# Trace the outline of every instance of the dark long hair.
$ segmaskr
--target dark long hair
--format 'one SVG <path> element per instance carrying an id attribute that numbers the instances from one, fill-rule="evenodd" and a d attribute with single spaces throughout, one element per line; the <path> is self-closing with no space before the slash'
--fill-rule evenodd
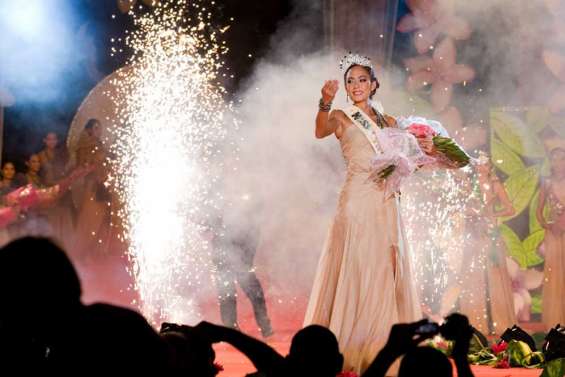
<path id="1" fill-rule="evenodd" d="M 84 129 L 89 130 L 93 128 L 96 123 L 100 123 L 98 119 L 92 118 L 85 123 Z"/>
<path id="2" fill-rule="evenodd" d="M 551 149 L 549 153 L 549 157 L 550 159 L 554 157 L 556 155 L 560 153 L 561 153 L 565 154 L 565 148 L 560 147 L 556 147 L 552 149 Z M 555 173 L 553 167 L 551 167 L 551 175 L 554 175 Z"/>

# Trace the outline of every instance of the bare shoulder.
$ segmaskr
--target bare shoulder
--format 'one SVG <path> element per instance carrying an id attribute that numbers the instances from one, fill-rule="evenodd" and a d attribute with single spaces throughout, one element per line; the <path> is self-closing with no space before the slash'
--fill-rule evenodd
<path id="1" fill-rule="evenodd" d="M 330 117 L 340 121 L 342 123 L 347 119 L 348 119 L 346 115 L 343 111 L 339 109 L 334 109 L 336 110 L 332 110 L 330 114 Z"/>
<path id="2" fill-rule="evenodd" d="M 343 111 L 339 109 L 334 109 L 330 114 L 330 118 L 329 118 L 331 122 L 335 122 L 336 126 L 341 127 L 339 126 L 344 126 L 350 123 L 349 119 Z"/>

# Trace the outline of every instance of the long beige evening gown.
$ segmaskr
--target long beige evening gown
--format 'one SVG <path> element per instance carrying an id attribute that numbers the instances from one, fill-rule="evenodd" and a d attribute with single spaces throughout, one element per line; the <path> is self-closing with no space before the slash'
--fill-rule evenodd
<path id="1" fill-rule="evenodd" d="M 385 198 L 383 190 L 370 180 L 371 162 L 375 153 L 365 136 L 356 126 L 350 125 L 344 132 L 340 140 L 341 149 L 347 165 L 347 177 L 339 198 L 338 208 L 319 263 L 305 319 L 305 325 L 316 324 L 326 326 L 336 335 L 345 358 L 345 370 L 352 370 L 360 374 L 368 367 L 387 340 L 392 324 L 414 321 L 422 317 L 413 281 L 409 258 L 398 210 L 398 199 L 394 197 Z"/>

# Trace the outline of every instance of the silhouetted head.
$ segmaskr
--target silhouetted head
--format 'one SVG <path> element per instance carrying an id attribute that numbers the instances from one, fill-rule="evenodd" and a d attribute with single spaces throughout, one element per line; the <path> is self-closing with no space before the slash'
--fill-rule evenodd
<path id="1" fill-rule="evenodd" d="M 169 350 L 169 366 L 173 376 L 190 376 L 188 375 L 207 377 L 213 377 L 217 375 L 218 371 L 214 366 L 215 354 L 211 344 L 195 332 L 168 331 L 160 333 L 161 338 L 167 343 Z"/>
<path id="2" fill-rule="evenodd" d="M 0 301 L 2 305 L 0 311 L 0 321 L 22 327 L 22 331 L 31 331 L 35 333 L 49 334 L 53 331 L 57 331 L 61 324 L 69 319 L 80 307 L 81 288 L 78 276 L 71 262 L 63 250 L 47 238 L 24 237 L 11 242 L 0 250 Z"/>
<path id="3" fill-rule="evenodd" d="M 453 372 L 451 363 L 443 353 L 430 347 L 417 347 L 405 354 L 401 362 L 398 374 L 398 377 L 431 376 L 438 377 L 451 377 Z"/>
<path id="4" fill-rule="evenodd" d="M 327 328 L 317 325 L 310 325 L 296 333 L 292 340 L 289 354 L 286 359 L 292 372 L 300 372 L 299 375 L 334 376 L 343 370 L 343 357 L 339 350 L 339 346 L 336 336 Z"/>

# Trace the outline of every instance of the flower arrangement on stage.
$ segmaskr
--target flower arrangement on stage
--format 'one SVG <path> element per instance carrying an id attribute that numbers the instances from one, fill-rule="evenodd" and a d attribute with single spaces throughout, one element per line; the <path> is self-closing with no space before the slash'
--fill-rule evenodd
<path id="1" fill-rule="evenodd" d="M 514 340 L 508 342 L 502 341 L 490 345 L 482 343 L 477 336 L 474 336 L 471 342 L 471 346 L 468 356 L 468 360 L 471 364 L 478 365 L 489 366 L 502 369 L 514 367 L 532 368 L 544 368 L 545 358 L 543 353 L 539 351 L 533 351 L 528 344 L 522 341 Z M 427 345 L 436 349 L 449 356 L 453 348 L 453 342 L 447 341 L 440 337 L 436 337 L 435 339 L 430 341 Z"/>
<path id="2" fill-rule="evenodd" d="M 497 342 L 490 344 L 485 336 L 478 332 L 474 332 L 469 346 L 468 357 L 468 363 L 502 369 L 518 367 L 532 369 L 543 368 L 542 377 L 562 377 L 565 370 L 565 328 L 558 325 L 546 336 L 541 352 L 536 350 L 536 340 L 519 327 L 515 326 L 505 331 Z M 440 351 L 448 356 L 452 353 L 454 342 L 446 340 L 439 335 L 428 341 L 427 345 Z"/>
<path id="3" fill-rule="evenodd" d="M 497 368 L 523 367 L 526 368 L 542 368 L 545 359 L 543 353 L 539 351 L 532 351 L 529 345 L 522 341 L 512 340 L 509 342 L 502 341 L 468 355 L 469 362 L 476 365 L 485 365 Z"/>

